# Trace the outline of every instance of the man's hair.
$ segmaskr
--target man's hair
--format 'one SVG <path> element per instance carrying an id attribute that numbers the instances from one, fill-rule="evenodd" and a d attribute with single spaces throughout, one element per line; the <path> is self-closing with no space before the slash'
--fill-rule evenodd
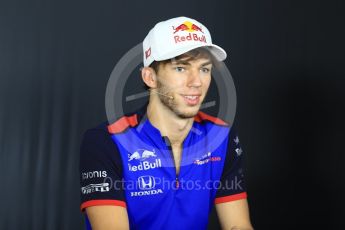
<path id="1" fill-rule="evenodd" d="M 178 56 L 171 59 L 160 61 L 154 61 L 149 67 L 153 68 L 156 73 L 158 73 L 160 67 L 165 65 L 174 61 L 178 61 L 183 59 L 183 60 L 188 62 L 189 61 L 195 60 L 199 58 L 210 58 L 212 63 L 214 63 L 214 58 L 213 56 L 208 49 L 204 47 L 200 47 L 187 52 L 183 54 Z"/>

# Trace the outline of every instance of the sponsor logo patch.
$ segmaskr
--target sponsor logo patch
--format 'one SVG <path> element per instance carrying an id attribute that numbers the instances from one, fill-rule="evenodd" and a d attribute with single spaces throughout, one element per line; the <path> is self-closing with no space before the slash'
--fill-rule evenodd
<path id="1" fill-rule="evenodd" d="M 82 193 L 85 194 L 89 194 L 95 192 L 108 192 L 109 190 L 109 183 L 101 183 L 99 184 L 90 184 L 86 186 L 81 188 Z"/>
<path id="2" fill-rule="evenodd" d="M 178 43 L 188 41 L 197 41 L 207 43 L 206 38 L 203 31 L 202 32 L 202 27 L 192 23 L 192 22 L 187 21 L 177 26 L 172 26 L 174 38 L 175 43 Z M 182 34 L 179 32 L 190 32 L 187 34 Z M 198 32 L 200 33 L 195 33 Z"/>
<path id="3" fill-rule="evenodd" d="M 128 167 L 129 171 L 135 172 L 136 171 L 143 171 L 162 167 L 162 164 L 161 159 L 157 158 L 157 156 L 154 149 L 151 151 L 143 149 L 139 149 L 132 154 L 128 154 Z"/>
<path id="4" fill-rule="evenodd" d="M 150 58 L 151 52 L 151 47 L 145 51 L 145 58 L 147 59 L 149 56 Z"/>
<path id="5" fill-rule="evenodd" d="M 81 175 L 83 180 L 95 178 L 103 178 L 107 177 L 107 172 L 105 171 L 91 171 L 89 172 L 83 172 Z"/>
<path id="6" fill-rule="evenodd" d="M 163 193 L 162 189 L 155 189 L 156 183 L 156 181 L 154 177 L 149 175 L 144 175 L 146 176 L 140 176 L 137 181 L 139 189 L 144 191 L 139 191 L 131 192 L 131 196 L 144 196 L 151 195 L 162 194 Z"/>
<path id="7" fill-rule="evenodd" d="M 200 158 L 196 159 L 193 163 L 197 165 L 202 165 L 210 162 L 221 161 L 221 157 L 215 156 L 217 157 L 212 157 L 212 153 L 210 152 L 208 152 L 208 153 L 204 155 Z"/>

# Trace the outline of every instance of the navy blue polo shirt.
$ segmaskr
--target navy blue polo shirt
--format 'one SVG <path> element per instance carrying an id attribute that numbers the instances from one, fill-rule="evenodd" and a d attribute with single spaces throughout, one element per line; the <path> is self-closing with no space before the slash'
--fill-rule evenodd
<path id="1" fill-rule="evenodd" d="M 129 217 L 130 229 L 206 229 L 208 224 L 208 216 L 214 204 L 247 198 L 242 165 L 243 155 L 238 136 L 234 128 L 223 121 L 200 111 L 194 118 L 192 127 L 183 143 L 182 154 L 179 173 L 177 175 L 171 146 L 168 138 L 161 135 L 160 131 L 152 125 L 146 115 L 146 107 L 136 113 L 124 116 L 112 124 L 104 123 L 97 127 L 86 131 L 81 146 L 80 158 L 81 210 L 91 206 L 100 205 L 118 205 L 126 208 Z M 88 230 L 91 228 L 85 213 Z"/>

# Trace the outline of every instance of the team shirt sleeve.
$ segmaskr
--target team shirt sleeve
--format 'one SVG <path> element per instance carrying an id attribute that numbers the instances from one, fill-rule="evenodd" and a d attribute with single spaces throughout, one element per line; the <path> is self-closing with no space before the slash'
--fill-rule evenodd
<path id="1" fill-rule="evenodd" d="M 80 149 L 80 174 L 81 210 L 83 211 L 88 207 L 98 205 L 114 205 L 126 207 L 124 195 L 124 190 L 122 184 L 122 163 L 120 155 L 117 148 L 110 135 L 105 128 L 96 128 L 85 131 Z"/>
<path id="2" fill-rule="evenodd" d="M 215 204 L 221 203 L 228 202 L 241 199 L 245 199 L 247 196 L 245 185 L 244 178 L 243 157 L 244 153 L 241 147 L 239 139 L 236 128 L 232 127 L 229 134 L 228 144 L 226 156 L 223 171 L 220 182 L 220 185 L 217 191 L 216 195 Z"/>

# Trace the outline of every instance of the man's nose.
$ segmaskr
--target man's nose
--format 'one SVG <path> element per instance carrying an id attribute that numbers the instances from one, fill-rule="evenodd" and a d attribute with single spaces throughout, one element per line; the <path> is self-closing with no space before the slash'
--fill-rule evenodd
<path id="1" fill-rule="evenodd" d="M 201 75 L 200 77 L 201 73 L 198 71 L 200 70 L 192 70 L 190 73 L 188 80 L 188 87 L 198 87 L 202 86 Z"/>

